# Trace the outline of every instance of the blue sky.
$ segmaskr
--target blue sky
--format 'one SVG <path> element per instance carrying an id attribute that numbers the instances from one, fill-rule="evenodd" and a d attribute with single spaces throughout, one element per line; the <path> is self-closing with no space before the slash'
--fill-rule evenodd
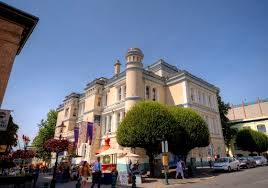
<path id="1" fill-rule="evenodd" d="M 177 67 L 188 71 L 219 87 L 224 100 L 233 104 L 239 104 L 242 100 L 253 101 L 259 98 L 268 98 L 267 75 L 268 67 L 268 1 L 264 0 L 198 0 L 164 0 L 160 1 L 154 0 L 138 0 L 134 1 L 120 0 L 90 0 L 63 0 L 59 1 L 51 0 L 4 0 L 2 1 L 39 17 L 40 21 L 18 57 L 16 57 L 9 83 L 2 108 L 13 109 L 14 120 L 20 125 L 20 135 L 25 134 L 33 138 L 37 130 L 37 125 L 50 109 L 55 109 L 62 101 L 65 96 L 71 92 L 82 92 L 86 84 L 94 78 L 102 76 L 110 77 L 113 73 L 113 65 L 116 58 L 120 59 L 122 64 L 125 64 L 124 55 L 129 47 L 140 47 L 144 53 L 144 65 L 148 65 L 161 58 Z"/>

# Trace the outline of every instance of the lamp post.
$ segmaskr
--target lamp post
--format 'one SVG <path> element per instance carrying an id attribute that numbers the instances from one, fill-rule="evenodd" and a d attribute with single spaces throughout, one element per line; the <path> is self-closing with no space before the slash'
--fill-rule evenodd
<path id="1" fill-rule="evenodd" d="M 54 188 L 55 188 L 56 180 L 56 173 L 58 162 L 58 157 L 59 153 L 57 150 L 56 155 L 56 159 L 53 171 L 53 176 L 51 182 L 51 186 L 49 187 Z M 65 127 L 66 127 L 63 123 L 62 121 L 62 124 L 56 127 L 62 129 Z M 63 139 L 62 138 L 62 134 L 61 136 L 62 130 L 60 133 L 59 140 Z"/>
<path id="2" fill-rule="evenodd" d="M 164 167 L 165 183 L 166 185 L 170 184 L 168 182 L 168 176 L 169 164 L 168 149 L 168 141 L 164 140 L 166 141 L 162 141 L 161 143 L 162 147 L 162 154 L 163 152 L 162 158 L 162 162 Z"/>

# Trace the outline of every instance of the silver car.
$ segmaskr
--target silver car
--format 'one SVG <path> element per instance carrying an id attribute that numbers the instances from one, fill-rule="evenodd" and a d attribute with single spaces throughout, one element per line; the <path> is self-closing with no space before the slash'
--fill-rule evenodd
<path id="1" fill-rule="evenodd" d="M 261 156 L 254 156 L 253 158 L 256 162 L 257 166 L 262 166 L 267 165 L 267 159 L 265 157 Z"/>
<path id="2" fill-rule="evenodd" d="M 240 170 L 240 162 L 236 159 L 232 157 L 222 157 L 218 159 L 214 162 L 214 167 L 213 165 L 214 170 L 225 170 L 231 172 L 233 170 L 238 170 L 236 171 Z"/>

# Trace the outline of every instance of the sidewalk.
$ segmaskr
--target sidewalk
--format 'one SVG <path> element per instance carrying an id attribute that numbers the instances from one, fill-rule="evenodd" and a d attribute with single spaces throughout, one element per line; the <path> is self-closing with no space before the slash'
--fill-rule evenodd
<path id="1" fill-rule="evenodd" d="M 137 187 L 144 188 L 156 188 L 173 187 L 177 187 L 183 184 L 187 184 L 196 183 L 203 181 L 207 181 L 211 179 L 215 178 L 215 174 L 213 173 L 212 169 L 208 168 L 198 168 L 197 170 L 197 174 L 195 177 L 191 178 L 179 179 L 174 179 L 175 175 L 173 170 L 170 172 L 168 181 L 170 185 L 165 185 L 165 181 L 164 178 L 146 178 L 142 179 L 144 180 L 142 184 L 137 184 Z M 77 181 L 71 181 L 67 183 L 57 183 L 56 186 L 58 188 L 75 188 L 76 186 Z M 50 182 L 51 180 L 51 176 L 42 176 L 38 181 L 38 186 L 39 188 L 43 188 L 43 183 L 46 182 Z M 121 188 L 127 188 L 131 187 L 131 183 L 127 185 L 116 185 L 116 187 Z M 101 185 L 101 188 L 109 188 L 112 186 L 110 185 Z M 86 184 L 86 188 L 90 188 L 91 184 L 90 182 Z"/>

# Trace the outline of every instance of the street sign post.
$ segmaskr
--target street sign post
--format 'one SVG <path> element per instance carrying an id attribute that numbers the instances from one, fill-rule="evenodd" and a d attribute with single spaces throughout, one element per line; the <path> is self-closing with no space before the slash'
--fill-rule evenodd
<path id="1" fill-rule="evenodd" d="M 167 185 L 169 184 L 168 181 L 168 172 L 169 168 L 168 164 L 169 165 L 168 150 L 168 143 L 167 141 L 163 141 L 161 142 L 162 148 L 162 162 L 164 169 L 165 180 L 165 184 Z"/>

